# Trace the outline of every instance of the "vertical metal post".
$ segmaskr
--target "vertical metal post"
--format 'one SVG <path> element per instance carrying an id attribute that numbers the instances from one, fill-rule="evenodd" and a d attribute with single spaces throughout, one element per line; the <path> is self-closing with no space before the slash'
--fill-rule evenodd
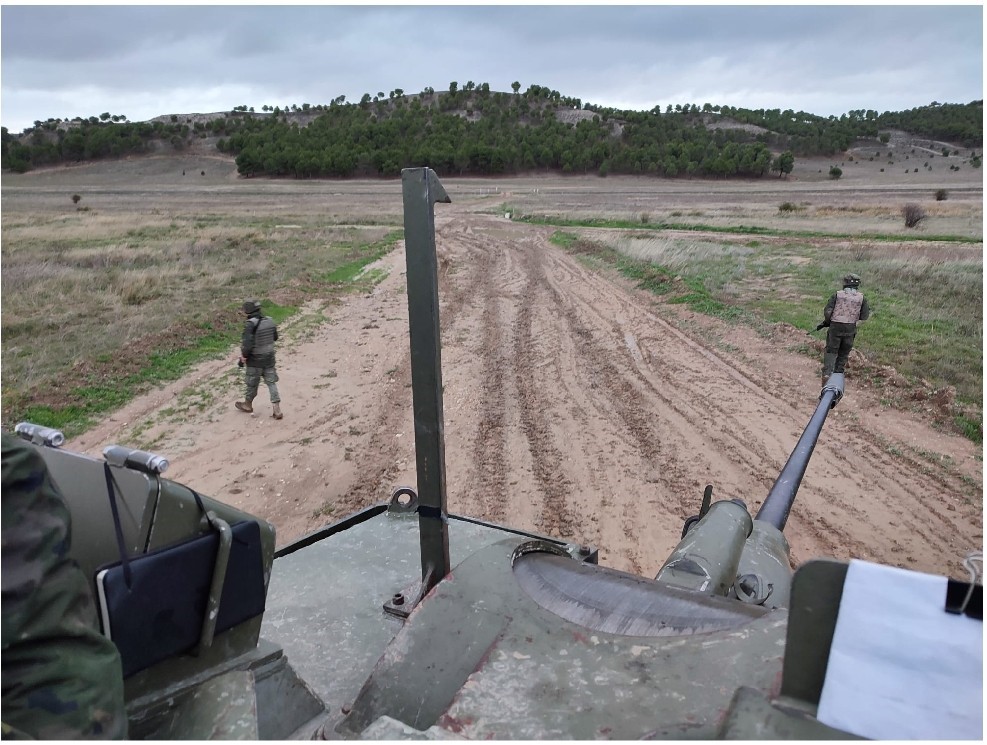
<path id="1" fill-rule="evenodd" d="M 451 571 L 448 540 L 445 472 L 438 278 L 435 244 L 434 204 L 451 202 L 434 172 L 428 168 L 402 169 L 402 176 L 412 377 L 413 406 L 419 506 L 419 520 L 422 567 L 422 596 Z"/>

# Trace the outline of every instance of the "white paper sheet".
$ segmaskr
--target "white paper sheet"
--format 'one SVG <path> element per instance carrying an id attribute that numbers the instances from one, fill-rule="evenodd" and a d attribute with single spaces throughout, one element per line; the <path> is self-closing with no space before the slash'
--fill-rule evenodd
<path id="1" fill-rule="evenodd" d="M 869 739 L 983 740 L 983 622 L 944 612 L 947 578 L 854 560 L 848 570 L 817 716 L 820 722 Z"/>

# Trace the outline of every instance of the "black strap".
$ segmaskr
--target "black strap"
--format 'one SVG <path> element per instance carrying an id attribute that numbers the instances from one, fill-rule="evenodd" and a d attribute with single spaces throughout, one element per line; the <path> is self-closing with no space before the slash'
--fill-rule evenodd
<path id="1" fill-rule="evenodd" d="M 129 559 L 124 540 L 121 521 L 115 495 L 115 488 L 116 483 L 108 463 L 104 462 L 104 471 L 114 525 L 118 549 L 126 583 L 129 589 L 132 583 L 132 577 L 129 563 Z M 211 528 L 215 528 L 203 503 L 199 494 L 193 489 L 189 488 L 201 513 L 205 516 Z"/>
<path id="2" fill-rule="evenodd" d="M 189 488 L 189 490 L 192 494 L 195 500 L 198 507 L 203 514 L 207 514 L 204 506 L 202 502 L 199 494 L 193 489 Z"/>
<path id="3" fill-rule="evenodd" d="M 263 317 L 257 317 L 249 319 L 257 322 L 253 324 L 252 333 L 255 340 L 256 334 L 261 321 L 263 320 Z M 251 348 L 250 354 L 247 355 L 248 359 L 253 352 L 253 348 Z M 196 494 L 197 500 L 199 496 Z M 195 494 L 194 490 L 190 490 L 194 493 Z M 241 352 L 242 355 L 242 349 Z M 201 508 L 201 502 L 200 505 Z"/>
<path id="4" fill-rule="evenodd" d="M 104 471 L 114 524 L 117 542 L 125 579 L 128 588 L 131 587 L 132 581 L 129 560 L 124 542 L 121 522 L 116 501 L 114 488 L 115 482 L 108 463 L 104 462 Z"/>
<path id="5" fill-rule="evenodd" d="M 195 490 L 190 487 L 186 487 L 192 493 L 197 505 L 211 527 L 218 530 L 214 524 L 199 495 Z"/>

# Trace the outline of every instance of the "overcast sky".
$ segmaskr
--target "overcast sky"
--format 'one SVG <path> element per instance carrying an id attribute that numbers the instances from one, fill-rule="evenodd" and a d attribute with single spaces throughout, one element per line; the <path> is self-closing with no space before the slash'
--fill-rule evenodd
<path id="1" fill-rule="evenodd" d="M 965 103 L 983 98 L 983 11 L 981 6 L 659 6 L 516 5 L 374 6 L 4 6 L 1 11 L 0 124 L 17 133 L 41 120 L 117 113 L 137 122 L 164 114 L 224 111 L 237 106 L 324 104 L 343 94 L 349 102 L 399 88 L 410 94 L 428 87 L 447 91 L 450 81 L 488 83 L 493 91 L 510 91 L 512 82 L 541 85 L 593 104 L 636 110 L 688 103 L 802 110 L 825 116 L 861 109 L 896 111 L 938 102 Z"/>

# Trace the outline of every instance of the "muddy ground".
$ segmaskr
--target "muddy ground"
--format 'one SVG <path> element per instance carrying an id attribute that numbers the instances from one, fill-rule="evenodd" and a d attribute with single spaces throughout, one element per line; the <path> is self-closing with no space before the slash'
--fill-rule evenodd
<path id="1" fill-rule="evenodd" d="M 714 498 L 742 497 L 753 511 L 760 505 L 813 412 L 819 394 L 818 361 L 788 350 L 805 333 L 782 325 L 769 338 L 659 301 L 620 278 L 598 272 L 550 243 L 551 228 L 516 223 L 490 211 L 506 199 L 495 186 L 489 196 L 435 206 L 439 250 L 447 487 L 450 511 L 601 547 L 601 564 L 653 577 L 676 542 L 685 518 L 697 512 L 706 483 L 714 484 Z M 168 476 L 275 523 L 280 546 L 365 506 L 385 500 L 396 485 L 416 484 L 404 248 L 402 244 L 375 266 L 387 275 L 373 290 L 324 309 L 314 305 L 285 326 L 277 358 L 285 419 L 275 421 L 263 386 L 251 416 L 233 409 L 241 387 L 230 359 L 202 364 L 181 381 L 136 400 L 67 445 L 97 455 L 107 443 L 133 444 L 137 433 L 172 461 Z M 982 449 L 966 439 L 936 430 L 919 414 L 890 409 L 850 379 L 846 397 L 828 418 L 786 529 L 795 565 L 815 556 L 864 559 L 962 577 L 961 556 L 982 545 Z M 193 389 L 215 393 L 208 406 L 187 406 Z M 331 321 L 318 327 L 305 320 L 320 311 Z"/>

